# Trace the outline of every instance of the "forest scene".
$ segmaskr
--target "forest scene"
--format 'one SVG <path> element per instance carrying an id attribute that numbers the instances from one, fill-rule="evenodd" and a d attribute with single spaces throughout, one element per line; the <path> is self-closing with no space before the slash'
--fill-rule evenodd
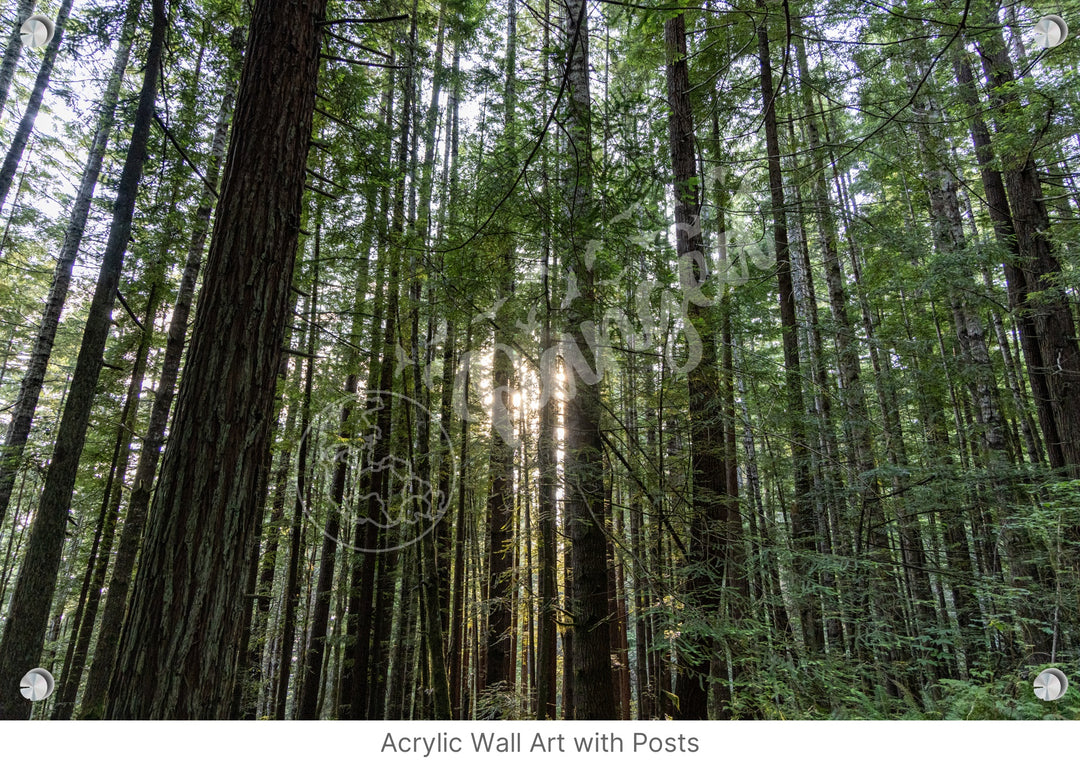
<path id="1" fill-rule="evenodd" d="M 1050 41 L 1036 24 L 1049 13 L 1080 28 L 1080 0 L 1046 3 L 969 0 L 0 0 L 0 674 L 0 719 L 1080 719 L 1077 689 L 1050 703 L 1032 693 L 1032 678 L 1051 665 L 1080 683 L 1080 53 L 1074 37 Z M 33 703 L 17 687 L 35 667 L 56 677 L 47 699 Z M 54 25 L 47 43 L 19 32 L 35 12 Z"/>

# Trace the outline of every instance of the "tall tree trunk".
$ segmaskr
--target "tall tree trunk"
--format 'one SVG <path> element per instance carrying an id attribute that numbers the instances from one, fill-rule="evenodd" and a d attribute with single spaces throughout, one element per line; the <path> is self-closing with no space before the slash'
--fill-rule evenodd
<path id="1" fill-rule="evenodd" d="M 744 539 L 742 512 L 739 503 L 739 474 L 735 420 L 736 405 L 735 396 L 734 348 L 732 334 L 732 294 L 730 288 L 723 288 L 719 301 L 720 355 L 719 374 L 720 390 L 718 410 L 722 416 L 723 458 L 726 482 L 725 521 L 719 526 L 725 588 L 729 591 L 724 612 L 735 629 L 741 627 L 749 615 L 751 602 L 750 574 Z M 730 718 L 737 703 L 736 685 L 743 678 L 745 661 L 737 653 L 743 637 L 739 632 L 735 637 L 735 648 L 729 643 L 714 649 L 713 668 L 723 670 L 728 680 L 714 686 L 714 717 Z M 717 179 L 713 196 L 717 222 L 715 227 L 717 236 L 727 233 L 728 193 Z M 713 113 L 713 151 L 719 159 L 720 152 L 719 115 Z M 726 245 L 721 245 L 719 257 L 722 265 L 727 259 Z"/>
<path id="2" fill-rule="evenodd" d="M 220 174 L 236 88 L 231 83 L 226 88 L 216 122 L 206 174 L 206 186 L 195 214 L 195 222 L 168 331 L 161 369 L 146 431 L 144 435 L 109 585 L 99 635 L 79 715 L 87 719 L 103 717 L 105 696 L 115 662 L 132 577 L 153 490 L 153 485 L 185 345 L 187 326 L 208 232 L 213 200 Z"/>
<path id="3" fill-rule="evenodd" d="M 1024 142 L 1019 142 L 1002 155 L 1001 162 L 1015 229 L 1017 264 L 1029 294 L 1035 296 L 1031 317 L 1040 352 L 1047 393 L 1044 400 L 1055 425 L 1056 439 L 1047 433 L 1046 442 L 1051 463 L 1056 468 L 1064 467 L 1071 476 L 1080 475 L 1080 345 L 1068 299 L 1058 280 L 1061 272 L 1060 261 L 1049 239 L 1049 220 L 1033 150 Z M 980 43 L 983 68 L 992 96 L 992 103 L 1000 112 L 1010 110 L 1017 99 L 1013 64 L 996 19 L 996 9 L 992 6 L 986 18 L 993 24 Z M 1039 135 L 1032 126 L 1033 137 Z"/>
<path id="4" fill-rule="evenodd" d="M 63 308 L 69 289 L 73 265 L 77 257 L 107 145 L 115 119 L 115 113 L 123 78 L 129 59 L 142 0 L 129 0 L 116 54 L 98 113 L 94 136 L 72 208 L 39 328 L 22 382 L 0 456 L 0 526 L 4 521 L 23 449 L 29 436 Z"/>
<path id="5" fill-rule="evenodd" d="M 423 522 L 419 527 L 423 531 L 419 548 L 421 559 L 421 602 L 424 621 L 423 627 L 426 644 L 434 714 L 435 720 L 448 720 L 452 718 L 451 712 L 449 679 L 444 648 L 444 641 L 440 610 L 438 603 L 438 570 L 434 530 L 428 530 Z M 432 503 L 431 508 L 440 508 L 441 504 Z"/>
<path id="6" fill-rule="evenodd" d="M 441 488 L 431 490 L 434 500 L 424 498 L 417 528 L 420 532 L 418 574 L 420 582 L 421 628 L 426 652 L 427 676 L 431 693 L 433 716 L 439 720 L 451 719 L 449 679 L 446 661 L 440 568 L 436 532 L 441 525 L 447 502 L 441 499 L 450 495 Z M 414 398 L 417 402 L 415 417 L 418 456 L 417 477 L 420 481 L 431 481 L 431 434 L 430 393 L 425 388 L 424 374 L 430 373 L 432 354 L 430 345 L 422 348 L 419 336 L 419 313 L 421 285 L 416 267 L 417 250 L 410 255 L 410 266 L 415 280 L 412 287 L 413 304 L 411 334 Z M 429 226 L 434 179 L 436 140 L 436 123 L 443 80 L 443 52 L 446 10 L 444 3 L 440 7 L 431 96 L 424 127 L 425 147 L 422 178 L 419 189 L 418 246 L 424 256 L 428 257 Z M 434 289 L 429 284 L 427 294 L 429 312 L 427 340 L 433 339 Z M 443 449 L 447 440 L 437 427 L 438 447 Z M 449 391 L 444 391 L 443 415 L 450 404 Z"/>
<path id="7" fill-rule="evenodd" d="M 763 13 L 757 29 L 760 64 L 760 74 L 771 196 L 774 247 L 776 259 L 785 367 L 786 409 L 790 425 L 790 445 L 795 475 L 795 498 L 791 505 L 790 519 L 794 554 L 792 565 L 795 582 L 793 593 L 799 614 L 806 651 L 811 655 L 820 652 L 824 645 L 824 635 L 817 596 L 814 590 L 811 556 L 817 551 L 818 541 L 810 494 L 810 470 L 805 426 L 795 302 L 792 280 L 775 103 L 778 95 L 774 89 L 768 32 L 768 14 L 763 0 L 757 0 L 757 7 Z"/>
<path id="8" fill-rule="evenodd" d="M 439 223 L 445 225 L 448 217 L 456 217 L 459 198 L 459 108 L 461 89 L 460 68 L 460 44 L 455 34 L 451 73 L 450 117 L 447 129 L 448 141 L 444 143 L 444 192 L 440 199 Z M 452 556 L 457 550 L 453 542 L 450 520 L 443 518 L 436 527 L 437 557 L 439 569 L 439 602 L 444 632 L 452 633 L 452 574 L 454 563 Z M 440 423 L 448 433 L 452 425 L 456 360 L 457 356 L 457 321 L 452 317 L 447 320 L 446 337 L 443 353 L 443 366 L 440 405 Z M 450 490 L 452 477 L 452 441 L 446 437 L 446 446 L 440 458 L 438 492 L 440 501 L 449 505 L 454 495 Z M 449 646 L 451 697 L 451 704 L 455 714 L 457 709 L 453 671 L 453 660 L 459 659 Z M 445 266 L 445 255 L 440 254 L 440 266 Z M 448 641 L 454 636 L 447 634 Z"/>
<path id="9" fill-rule="evenodd" d="M 597 322 L 600 318 L 593 263 L 586 255 L 595 215 L 593 201 L 587 5 L 583 0 L 567 0 L 566 9 L 568 117 L 565 129 L 576 158 L 567 174 L 570 209 L 570 243 L 567 247 L 568 269 L 576 282 L 577 295 L 565 301 L 567 331 L 564 337 L 570 395 L 566 404 L 565 437 L 565 513 L 572 545 L 571 607 L 573 638 L 574 718 L 587 720 L 614 719 L 616 714 L 610 651 L 606 556 L 607 539 L 603 519 L 603 469 L 599 378 L 602 373 L 601 353 L 596 348 Z"/>
<path id="10" fill-rule="evenodd" d="M 369 719 L 403 720 L 407 701 L 407 674 L 412 668 L 412 654 L 418 634 L 413 580 L 417 578 L 417 547 L 411 536 L 406 539 L 402 532 L 402 543 L 409 541 L 407 545 L 394 552 L 401 567 L 401 583 L 393 593 L 395 601 L 392 614 L 387 610 L 387 618 L 393 618 L 393 628 L 390 632 L 389 642 L 385 647 L 389 654 L 386 660 L 389 664 L 384 691 L 375 692 L 373 679 L 372 696 L 373 703 L 369 707 Z"/>
<path id="11" fill-rule="evenodd" d="M 260 518 L 265 494 L 259 487 L 269 437 L 283 334 L 287 319 L 319 62 L 319 41 L 326 0 L 298 0 L 288 3 L 260 0 L 254 6 L 231 141 L 190 351 L 141 560 L 109 698 L 108 716 L 116 718 L 173 718 L 218 717 L 227 712 L 235 679 L 233 655 L 243 617 L 242 580 L 246 577 L 255 522 Z M 199 545 L 197 557 L 185 548 Z"/>
<path id="12" fill-rule="evenodd" d="M 513 682 L 512 616 L 512 570 L 515 544 L 513 479 L 514 437 L 511 412 L 510 387 L 513 377 L 510 305 L 506 302 L 513 293 L 514 283 L 515 245 L 512 237 L 505 237 L 497 279 L 498 310 L 495 317 L 492 377 L 492 396 L 491 440 L 489 456 L 488 525 L 488 578 L 487 671 L 484 683 L 488 690 L 497 692 L 510 690 Z M 516 0 L 508 0 L 504 136 L 509 169 L 515 170 L 513 146 L 515 142 L 517 10 Z"/>
<path id="13" fill-rule="evenodd" d="M 34 667 L 41 651 L 49 608 L 57 580 L 67 517 L 108 333 L 124 255 L 130 237 L 135 201 L 140 183 L 157 92 L 157 80 L 165 33 L 164 0 L 153 0 L 154 19 L 132 137 L 118 187 L 109 234 L 70 389 L 24 563 L 17 579 L 8 621 L 0 645 L 0 685 L 15 685 L 26 671 Z M 21 697 L 0 696 L 0 718 L 26 718 L 30 706 Z"/>
<path id="14" fill-rule="evenodd" d="M 690 310 L 693 298 L 686 298 L 690 326 L 697 330 L 702 346 L 701 361 L 689 374 L 689 389 L 693 515 L 691 519 L 686 591 L 690 610 L 686 647 L 679 651 L 680 671 L 677 684 L 679 718 L 688 719 L 708 718 L 708 679 L 712 637 L 703 633 L 716 623 L 723 581 L 722 554 L 724 550 L 728 506 L 727 477 L 714 326 L 710 308 Z M 697 173 L 697 159 L 691 102 L 684 14 L 679 14 L 665 22 L 666 65 L 669 112 L 669 142 L 674 181 L 676 246 L 681 275 L 696 292 L 710 284 L 701 225 L 701 196 Z"/>
<path id="15" fill-rule="evenodd" d="M 289 682 L 293 674 L 293 654 L 296 637 L 298 612 L 301 591 L 300 568 L 302 554 L 305 516 L 310 508 L 308 482 L 309 449 L 311 433 L 311 407 L 314 371 L 318 344 L 317 334 L 318 266 L 320 246 L 320 224 L 316 223 L 315 249 L 311 290 L 308 296 L 304 324 L 307 330 L 306 357 L 304 388 L 300 416 L 300 441 L 297 454 L 297 468 L 293 518 L 291 526 L 286 576 L 283 590 L 281 654 L 277 684 L 275 718 L 282 721 L 286 717 Z"/>
<path id="16" fill-rule="evenodd" d="M 468 694 L 466 678 L 468 672 L 467 645 L 467 629 L 465 619 L 465 598 L 467 589 L 466 544 L 466 495 L 467 485 L 465 476 L 459 476 L 458 485 L 454 546 L 452 604 L 449 649 L 451 662 L 450 669 L 451 703 L 454 717 L 463 721 L 466 717 L 466 703 L 462 695 Z M 462 413 L 459 464 L 462 472 L 468 470 L 469 460 L 469 447 L 468 443 L 469 427 L 468 399 L 470 390 L 471 370 L 466 367 L 462 386 L 461 405 L 467 409 Z M 467 330 L 464 352 L 466 359 L 471 349 L 472 331 L 471 324 Z"/>
<path id="17" fill-rule="evenodd" d="M 556 398 L 552 396 L 540 406 L 537 448 L 538 490 L 538 548 L 537 663 L 536 676 L 538 720 L 555 719 L 557 711 L 557 618 L 558 600 L 557 577 L 557 458 Z M 540 347 L 541 356 L 555 345 L 552 333 L 553 305 L 551 281 L 554 271 L 552 249 L 552 220 L 546 208 L 543 212 L 541 253 L 542 257 L 543 313 Z M 541 148 L 541 195 L 546 201 L 550 193 L 548 154 L 545 148 Z M 551 358 L 545 361 L 541 358 L 540 384 L 553 384 L 555 364 Z M 543 49 L 550 47 L 550 0 L 544 0 Z M 545 56 L 542 65 L 542 82 L 547 83 L 550 76 L 550 58 Z M 547 90 L 542 93 L 541 108 L 544 115 L 548 114 L 550 109 Z"/>
<path id="18" fill-rule="evenodd" d="M 117 453 L 103 500 L 101 540 L 93 563 L 93 573 L 89 587 L 82 619 L 72 630 L 72 642 L 74 646 L 71 659 L 67 662 L 53 716 L 54 719 L 70 719 L 83 672 L 111 557 L 125 481 L 131 454 L 131 443 L 134 433 L 160 294 L 159 286 L 156 282 L 149 291 L 125 403 L 119 417 L 117 439 Z M 166 253 L 162 252 L 158 260 L 163 260 Z"/>

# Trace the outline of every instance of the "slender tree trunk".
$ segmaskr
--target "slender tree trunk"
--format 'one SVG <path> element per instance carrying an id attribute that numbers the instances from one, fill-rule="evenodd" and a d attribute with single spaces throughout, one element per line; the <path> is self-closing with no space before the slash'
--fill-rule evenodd
<path id="1" fill-rule="evenodd" d="M 279 651 L 274 632 L 274 617 L 271 610 L 273 592 L 278 569 L 282 533 L 286 523 L 285 510 L 298 411 L 299 407 L 290 402 L 284 407 L 285 421 L 282 435 L 283 445 L 274 475 L 273 496 L 268 519 L 269 537 L 259 562 L 258 581 L 256 587 L 257 598 L 253 629 L 262 646 L 255 681 L 259 688 L 255 717 L 270 716 L 276 706 L 276 682 L 265 677 L 275 675 L 275 663 Z M 289 357 L 284 357 L 279 375 L 279 383 L 283 388 L 289 380 Z M 296 368 L 291 392 L 299 392 L 302 373 L 301 368 Z M 295 292 L 292 306 L 293 316 L 295 320 L 299 297 Z M 278 405 L 284 402 L 285 390 L 279 390 Z M 285 336 L 286 343 L 292 344 L 292 332 Z M 302 341 L 303 330 L 297 332 L 297 341 Z M 280 411 L 274 415 L 280 417 Z"/>
<path id="2" fill-rule="evenodd" d="M 275 718 L 279 720 L 285 719 L 290 678 L 293 674 L 293 654 L 296 637 L 298 611 L 301 589 L 299 574 L 303 547 L 303 529 L 306 515 L 310 507 L 308 485 L 309 448 L 311 433 L 311 405 L 317 346 L 317 318 L 319 239 L 319 224 L 316 224 L 314 269 L 305 317 L 307 335 L 304 389 L 300 415 L 300 441 L 297 454 L 297 469 L 293 519 L 290 531 L 289 551 L 283 597 L 281 656 L 277 684 Z"/>
<path id="3" fill-rule="evenodd" d="M 505 244 L 500 247 L 501 259 L 497 277 L 498 310 L 495 317 L 492 377 L 492 395 L 491 440 L 489 456 L 488 523 L 488 573 L 487 672 L 484 683 L 488 690 L 496 692 L 509 690 L 513 683 L 512 616 L 512 571 L 515 543 L 513 478 L 514 436 L 510 405 L 510 386 L 513 379 L 511 340 L 512 331 L 511 305 L 505 302 L 512 296 L 514 285 L 515 245 L 512 237 L 505 237 Z M 516 0 L 509 0 L 508 10 L 504 100 L 505 114 L 503 138 L 509 158 L 505 162 L 512 171 L 516 168 L 513 147 L 515 142 L 517 11 Z"/>
<path id="4" fill-rule="evenodd" d="M 557 571 L 557 472 L 556 461 L 557 437 L 555 397 L 553 396 L 540 407 L 537 450 L 538 484 L 538 556 L 537 655 L 536 682 L 538 702 L 537 709 L 537 720 L 556 719 L 557 687 L 556 675 L 557 663 L 557 612 L 558 606 Z M 544 254 L 544 292 L 545 314 L 541 338 L 541 350 L 546 353 L 553 345 L 551 326 L 551 300 L 549 282 L 550 239 L 545 237 Z M 541 379 L 549 384 L 554 378 L 554 363 L 549 363 Z"/>
<path id="5" fill-rule="evenodd" d="M 117 51 L 99 110 L 95 132 L 71 212 L 38 331 L 0 455 L 0 525 L 3 524 L 23 449 L 29 436 L 63 308 L 70 284 L 72 269 L 78 253 L 109 138 L 115 119 L 115 113 L 124 73 L 127 67 L 142 0 L 129 0 Z"/>
<path id="6" fill-rule="evenodd" d="M 723 288 L 719 304 L 720 389 L 719 408 L 722 418 L 723 451 L 726 485 L 725 521 L 720 529 L 724 584 L 730 592 L 727 598 L 725 612 L 735 629 L 742 627 L 749 616 L 751 603 L 750 574 L 745 543 L 742 513 L 739 501 L 739 475 L 735 421 L 736 404 L 735 397 L 734 348 L 732 334 L 732 294 L 730 288 Z M 733 645 L 714 649 L 713 666 L 725 673 L 728 680 L 714 686 L 714 717 L 731 718 L 738 699 L 735 684 L 743 679 L 745 661 L 736 654 L 745 636 L 737 632 Z M 717 181 L 713 197 L 717 218 L 716 235 L 726 235 L 727 192 L 721 189 L 721 181 Z M 713 115 L 713 131 L 714 152 L 719 156 L 720 138 L 718 115 Z M 720 252 L 721 266 L 727 260 L 726 245 L 722 245 Z"/>
<path id="7" fill-rule="evenodd" d="M 710 309 L 688 311 L 689 323 L 699 334 L 702 351 L 700 362 L 689 374 L 691 465 L 693 476 L 693 513 L 690 532 L 686 591 L 690 605 L 689 618 L 697 622 L 688 629 L 708 629 L 714 622 L 720 603 L 719 591 L 723 582 L 722 556 L 729 504 L 714 326 Z M 669 141 L 674 180 L 676 241 L 680 273 L 696 292 L 710 284 L 700 220 L 701 196 L 698 182 L 684 15 L 680 14 L 665 22 L 666 65 L 669 112 Z M 686 647 L 679 652 L 680 670 L 676 688 L 680 719 L 707 719 L 710 637 L 686 635 Z"/>
<path id="8" fill-rule="evenodd" d="M 467 643 L 467 632 L 465 618 L 465 604 L 467 567 L 466 562 L 466 476 L 459 476 L 458 487 L 454 547 L 452 604 L 449 651 L 451 660 L 450 669 L 451 703 L 455 719 L 466 719 L 464 695 L 468 695 L 466 677 L 468 672 Z M 461 451 L 459 456 L 461 472 L 468 470 L 469 460 L 469 423 L 468 402 L 470 387 L 471 370 L 466 366 L 462 386 L 461 405 L 466 408 L 462 414 L 460 438 Z M 466 332 L 465 357 L 470 353 L 472 340 L 471 324 Z"/>
<path id="9" fill-rule="evenodd" d="M 461 87 L 460 70 L 460 43 L 455 39 L 451 79 L 452 83 L 449 135 L 444 158 L 445 190 L 440 202 L 440 223 L 445 225 L 447 216 L 456 217 L 458 210 L 459 170 L 459 108 Z M 455 545 L 461 539 L 453 540 L 450 520 L 443 518 L 436 527 L 437 555 L 439 570 L 439 602 L 443 627 L 449 643 L 452 639 L 452 592 Z M 456 359 L 457 323 L 453 317 L 447 319 L 446 340 L 443 351 L 443 366 L 440 408 L 440 420 L 443 428 L 449 430 L 452 426 L 451 414 L 453 409 Z M 447 446 L 441 454 L 438 487 L 440 502 L 449 504 L 454 495 L 450 490 L 451 484 L 452 442 L 447 438 Z M 460 655 L 455 655 L 452 644 L 448 652 L 450 663 L 451 705 L 456 719 L 460 689 L 455 687 L 454 660 L 460 661 Z"/>
<path id="10" fill-rule="evenodd" d="M 400 556 L 401 575 L 402 583 L 396 590 L 393 611 L 394 627 L 390 632 L 389 642 L 385 647 L 388 651 L 388 674 L 385 680 L 385 692 L 376 692 L 372 689 L 373 704 L 369 706 L 369 719 L 403 720 L 407 697 L 408 672 L 411 668 L 413 646 L 417 635 L 416 628 L 417 621 L 413 580 L 418 578 L 417 569 L 416 543 L 404 538 L 410 543 L 394 553 Z"/>
<path id="11" fill-rule="evenodd" d="M 555 719 L 557 711 L 557 619 L 558 599 L 557 576 L 557 458 L 556 398 L 553 394 L 540 408 L 537 449 L 538 485 L 538 567 L 539 597 L 537 609 L 537 666 L 536 675 L 538 720 Z M 554 271 L 552 249 L 552 221 L 546 209 L 543 216 L 542 247 L 543 317 L 540 346 L 541 356 L 553 348 L 552 322 L 554 317 L 551 281 Z M 550 191 L 548 156 L 546 149 L 541 149 L 541 176 L 542 196 L 546 201 Z M 552 358 L 545 361 L 541 358 L 541 384 L 554 384 L 556 366 Z M 549 57 L 544 56 L 542 65 L 543 73 L 542 81 L 547 84 L 550 74 Z M 544 23 L 543 47 L 546 51 L 550 45 L 550 24 Z M 542 113 L 547 114 L 550 108 L 546 89 L 542 95 Z M 550 18 L 550 0 L 545 0 L 543 14 L 546 23 Z"/>
<path id="12" fill-rule="evenodd" d="M 440 587 L 441 581 L 436 533 L 442 521 L 440 512 L 447 508 L 440 488 L 432 492 L 437 501 L 425 499 L 421 507 L 425 510 L 417 527 L 420 532 L 418 574 L 420 582 L 421 629 L 426 650 L 426 672 L 431 693 L 433 716 L 438 720 L 449 720 L 451 716 L 449 679 L 446 661 L 443 613 Z M 414 398 L 420 404 L 415 413 L 418 461 L 417 479 L 430 482 L 432 470 L 430 455 L 431 450 L 430 395 L 425 389 L 424 374 L 431 370 L 431 346 L 422 348 L 419 336 L 419 306 L 421 285 L 418 279 L 412 286 L 413 305 L 411 335 Z M 436 122 L 443 79 L 443 46 L 445 34 L 445 5 L 440 7 L 439 29 L 434 58 L 432 92 L 425 123 L 425 150 L 419 196 L 419 214 L 416 220 L 419 228 L 419 246 L 428 256 L 429 226 L 434 174 Z M 429 284 L 427 294 L 429 306 L 428 342 L 433 338 L 434 290 Z M 411 253 L 410 264 L 414 277 L 419 277 L 415 266 L 417 254 L 415 250 Z M 438 447 L 446 446 L 443 434 L 436 429 Z M 444 391 L 444 410 L 449 407 L 449 391 Z"/>
<path id="13" fill-rule="evenodd" d="M 420 529 L 424 531 L 421 537 L 419 550 L 421 557 L 421 601 L 424 620 L 424 629 L 432 693 L 434 716 L 435 720 L 448 720 L 452 718 L 450 702 L 449 680 L 445 657 L 443 633 L 438 598 L 438 572 L 434 531 L 426 529 L 426 525 L 421 524 Z M 438 508 L 439 504 L 432 504 L 431 508 Z"/>
<path id="14" fill-rule="evenodd" d="M 15 559 L 20 553 L 23 539 L 28 531 L 22 530 L 17 530 L 18 520 L 21 510 L 29 471 L 24 469 L 19 479 L 19 489 L 11 528 L 8 534 L 8 539 L 3 562 L 0 573 L 0 610 L 6 610 L 8 583 L 11 577 L 11 572 L 15 567 Z"/>
<path id="15" fill-rule="evenodd" d="M 758 35 L 762 96 L 771 194 L 774 248 L 776 256 L 784 356 L 787 412 L 790 425 L 790 444 L 795 474 L 795 495 L 790 514 L 794 555 L 792 563 L 795 580 L 794 595 L 799 614 L 806 651 L 810 654 L 820 652 L 824 645 L 824 635 L 817 596 L 813 589 L 811 556 L 817 551 L 818 543 L 810 493 L 810 474 L 805 427 L 797 328 L 789 249 L 775 102 L 777 97 L 773 82 L 768 31 L 768 17 L 763 0 L 757 0 L 757 5 L 763 16 L 758 26 Z"/>
<path id="16" fill-rule="evenodd" d="M 14 685 L 36 663 L 41 651 L 50 604 L 56 584 L 64 538 L 64 529 L 73 493 L 73 487 L 84 442 L 108 333 L 124 255 L 130 236 L 132 219 L 143 168 L 157 88 L 157 79 L 165 32 L 164 0 L 153 0 L 154 19 L 132 137 L 114 203 L 113 218 L 68 397 L 24 563 L 17 579 L 9 617 L 0 646 L 0 685 Z M 26 718 L 30 708 L 25 699 L 10 696 L 0 697 L 0 718 Z"/>
<path id="17" fill-rule="evenodd" d="M 143 319 L 143 325 L 136 350 L 134 365 L 124 406 L 120 414 L 117 441 L 118 454 L 111 472 L 103 503 L 101 540 L 93 564 L 93 573 L 81 622 L 72 630 L 72 641 L 75 645 L 72 657 L 67 663 L 53 715 L 54 719 L 70 719 L 86 661 L 109 566 L 131 452 L 131 444 L 137 417 L 159 298 L 159 286 L 155 283 L 150 290 Z"/>
<path id="18" fill-rule="evenodd" d="M 101 557 L 101 541 L 109 509 L 109 497 L 105 496 L 102 501 L 94 535 L 91 542 L 81 588 L 75 613 L 71 620 L 71 635 L 63 664 L 62 676 L 57 694 L 57 700 L 53 710 L 53 717 L 70 718 L 71 714 L 70 707 L 77 692 L 77 687 L 73 690 L 68 686 L 70 667 L 74 663 L 78 637 L 86 611 L 86 606 L 95 573 L 95 568 Z M 111 493 L 113 488 L 123 432 L 122 426 L 116 433 L 109 473 L 106 479 L 105 493 Z"/>
<path id="19" fill-rule="evenodd" d="M 576 280 L 578 295 L 567 300 L 565 346 L 573 365 L 568 364 L 569 398 L 566 404 L 565 439 L 565 512 L 572 545 L 571 607 L 573 638 L 574 718 L 589 720 L 616 718 L 610 650 L 606 560 L 607 542 L 603 520 L 603 462 L 601 449 L 599 377 L 602 373 L 601 354 L 594 346 L 599 309 L 592 261 L 586 259 L 586 248 L 592 235 L 593 211 L 590 92 L 589 88 L 588 23 L 585 0 L 569 0 L 566 4 L 568 70 L 566 74 L 568 107 L 566 130 L 570 144 L 576 149 L 576 161 L 568 173 L 571 236 L 567 251 L 570 273 Z"/>
<path id="20" fill-rule="evenodd" d="M 385 718 L 391 669 L 391 648 L 395 645 L 391 637 L 392 627 L 395 617 L 395 591 L 399 580 L 402 551 L 393 551 L 394 547 L 400 548 L 403 539 L 402 526 L 397 525 L 379 535 L 379 561 L 375 587 L 375 599 L 371 632 L 370 664 L 371 668 L 367 688 L 368 695 L 367 718 L 374 720 Z M 381 484 L 380 496 L 384 503 L 389 497 L 389 476 Z M 388 450 L 400 448 L 401 438 L 387 446 Z M 400 418 L 394 418 L 394 433 L 400 433 Z M 411 611 L 400 611 L 398 615 L 407 614 L 411 616 Z"/>

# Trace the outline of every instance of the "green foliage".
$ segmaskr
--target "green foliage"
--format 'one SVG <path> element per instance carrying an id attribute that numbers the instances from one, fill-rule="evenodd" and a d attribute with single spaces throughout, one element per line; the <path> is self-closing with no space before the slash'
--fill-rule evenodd
<path id="1" fill-rule="evenodd" d="M 1035 696 L 1032 686 L 1032 679 L 1044 668 L 1053 665 L 1043 665 L 1030 668 L 1024 676 L 999 677 L 988 676 L 982 680 L 976 679 L 965 681 L 946 679 L 941 682 L 943 693 L 933 713 L 926 717 L 956 720 L 997 720 L 1080 719 L 1080 700 L 1076 691 L 1071 690 L 1059 701 L 1042 701 Z M 1071 682 L 1076 676 L 1069 676 Z"/>

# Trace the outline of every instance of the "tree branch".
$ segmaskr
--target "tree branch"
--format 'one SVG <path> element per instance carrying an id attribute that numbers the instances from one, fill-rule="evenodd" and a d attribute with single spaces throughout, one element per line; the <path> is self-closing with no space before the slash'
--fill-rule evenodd
<path id="1" fill-rule="evenodd" d="M 139 320 L 128 304 L 122 293 L 117 289 L 117 298 L 131 319 L 140 330 L 145 331 L 145 326 Z"/>
<path id="2" fill-rule="evenodd" d="M 330 20 L 324 20 L 318 23 L 319 26 L 328 26 L 342 24 L 350 25 L 353 24 L 373 24 L 397 21 L 403 20 L 408 18 L 407 14 L 401 14 L 393 16 L 366 18 L 345 18 Z"/>

